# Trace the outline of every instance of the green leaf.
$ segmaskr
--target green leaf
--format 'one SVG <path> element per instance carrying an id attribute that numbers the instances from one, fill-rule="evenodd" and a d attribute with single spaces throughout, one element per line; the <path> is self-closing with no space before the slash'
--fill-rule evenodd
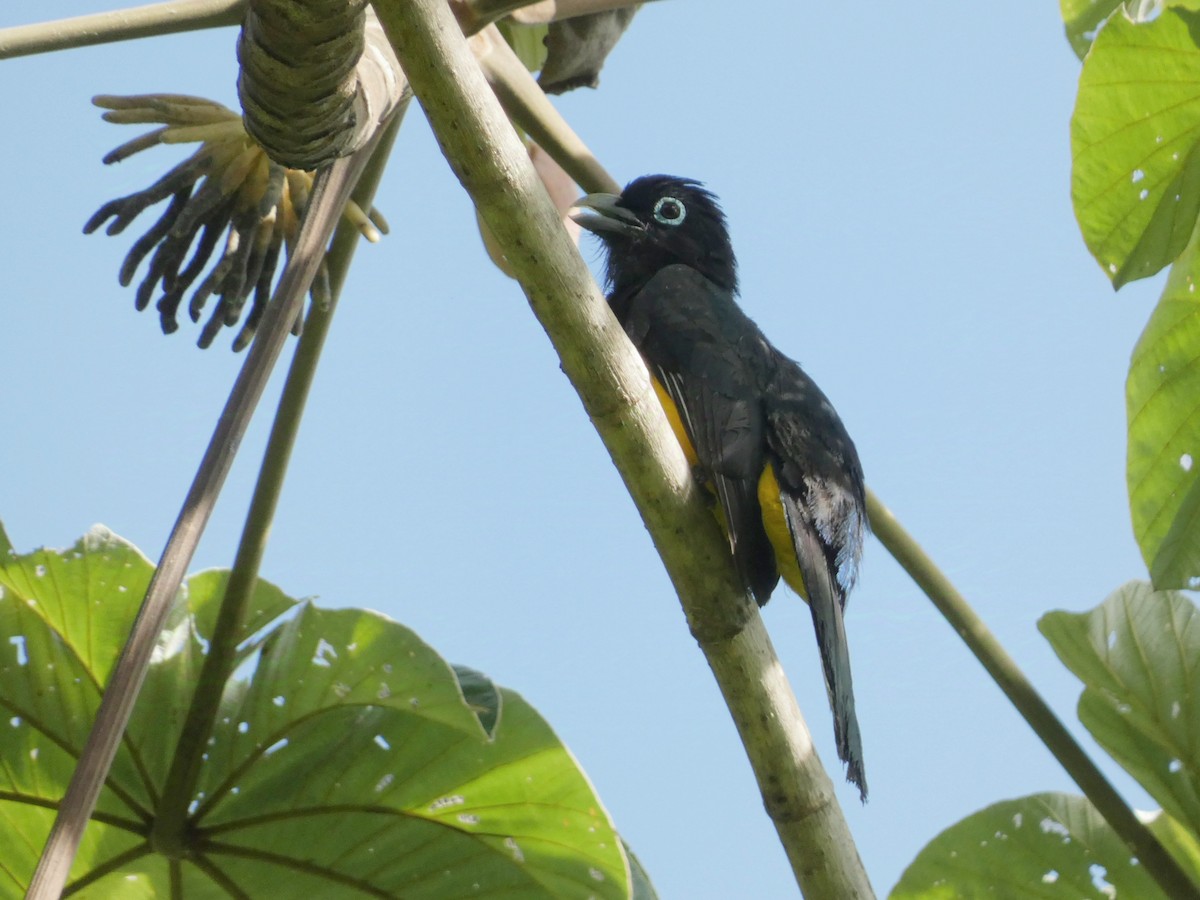
<path id="1" fill-rule="evenodd" d="M 210 570 L 190 576 L 184 586 L 189 603 L 175 609 L 180 619 L 190 616 L 194 621 L 196 632 L 203 642 L 207 642 L 212 636 L 229 577 L 229 570 Z M 238 641 L 244 641 L 277 619 L 295 606 L 297 601 L 286 596 L 280 589 L 259 578 L 249 602 Z M 173 619 L 168 623 L 168 628 L 178 620 Z"/>
<path id="2" fill-rule="evenodd" d="M 658 900 L 658 896 L 652 885 L 650 880 L 640 861 L 630 848 L 623 841 L 623 847 L 630 864 L 632 883 L 632 891 L 631 896 L 632 900 Z"/>
<path id="3" fill-rule="evenodd" d="M 1200 884 L 1200 840 L 1195 833 L 1189 831 L 1166 813 L 1160 810 L 1148 818 L 1147 825 L 1160 842 L 1184 869 L 1194 883 Z"/>
<path id="4" fill-rule="evenodd" d="M 68 550 L 41 550 L 25 555 L 0 557 L 0 634 L 7 638 L 0 646 L 0 749 L 0 798 L 13 794 L 13 803 L 0 803 L 0 833 L 19 835 L 27 869 L 8 859 L 0 866 L 0 897 L 20 872 L 29 875 L 52 821 L 52 809 L 64 791 L 99 704 L 101 692 L 153 573 L 153 566 L 136 548 L 99 526 Z M 159 642 L 131 723 L 98 803 L 96 817 L 117 827 L 88 830 L 74 872 L 86 872 L 92 859 L 108 859 L 138 844 L 130 838 L 150 820 L 190 696 L 186 691 L 199 669 L 201 638 L 194 619 L 177 609 Z M 224 580 L 204 574 L 186 581 L 181 592 L 202 613 L 221 599 L 212 589 Z M 261 610 L 285 610 L 293 601 L 280 602 L 277 589 L 262 581 L 252 600 L 251 626 L 261 619 Z M 13 847 L 19 842 L 0 839 L 0 846 Z"/>
<path id="5" fill-rule="evenodd" d="M 1134 533 L 1155 585 L 1158 589 L 1190 587 L 1200 572 L 1200 495 L 1194 463 L 1200 460 L 1200 322 L 1200 296 L 1195 292 L 1200 266 L 1198 244 L 1194 241 L 1172 270 L 1166 288 L 1133 352 L 1126 388 L 1128 428 L 1127 478 Z"/>
<path id="6" fill-rule="evenodd" d="M 1121 5 L 1122 0 L 1060 0 L 1060 12 L 1064 22 L 1065 31 L 1068 39 L 1079 58 L 1083 59 L 1089 49 L 1098 30 L 1106 18 Z"/>
<path id="7" fill-rule="evenodd" d="M 1124 0 L 1060 0 L 1060 13 L 1063 19 L 1066 35 L 1073 49 L 1081 60 L 1085 57 L 1099 31 L 1111 14 L 1123 5 Z M 1144 7 L 1149 14 L 1157 7 L 1157 0 L 1144 0 L 1140 3 L 1135 1 L 1126 5 L 1136 9 Z M 1177 0 L 1169 5 L 1194 9 L 1200 6 L 1200 0 Z"/>
<path id="8" fill-rule="evenodd" d="M 137 898 L 155 896 L 212 897 L 512 896 L 529 897 L 630 897 L 632 868 L 607 814 L 569 752 L 520 696 L 465 668 L 456 671 L 411 632 L 377 613 L 298 605 L 269 584 L 260 583 L 241 637 L 247 649 L 240 676 L 227 683 L 193 795 L 164 799 L 162 791 L 226 580 L 226 572 L 208 572 L 189 578 L 152 661 L 145 687 L 71 874 L 70 886 L 83 898 Z M 67 552 L 45 551 L 0 559 L 0 633 L 16 638 L 0 646 L 0 857 L 0 898 L 22 896 L 98 703 L 99 691 L 140 601 L 152 567 L 132 546 L 99 529 Z M 150 843 L 149 830 L 160 808 L 178 798 L 190 811 L 184 832 Z M 295 613 L 258 640 L 253 635 L 291 609 Z M 154 850 L 177 845 L 171 860 Z"/>
<path id="9" fill-rule="evenodd" d="M 0 790 L 15 791 L 27 803 L 56 804 L 89 731 L 105 683 L 147 585 L 153 567 L 135 548 L 100 527 L 94 529 L 70 550 L 46 550 L 0 559 L 0 648 L 0 705 L 8 722 L 0 722 L 0 740 L 6 765 L 0 775 Z M 101 794 L 97 810 L 132 826 L 146 820 L 155 801 L 145 760 L 132 749 L 139 733 L 133 729 L 114 759 L 109 788 Z M 153 684 L 146 693 L 156 695 Z"/>
<path id="10" fill-rule="evenodd" d="M 1072 195 L 1076 216 L 1089 249 L 1116 286 L 1154 274 L 1172 262 L 1186 248 L 1200 212 L 1200 51 L 1196 38 L 1200 30 L 1200 14 L 1172 6 L 1152 21 L 1137 24 L 1123 14 L 1114 15 L 1099 33 L 1084 63 L 1071 128 L 1073 160 Z"/>
<path id="11" fill-rule="evenodd" d="M 1147 584 L 1132 582 L 1121 588 L 1088 613 L 1051 612 L 1041 619 L 1038 626 L 1065 665 L 1086 684 L 1079 706 L 1080 719 L 1096 739 L 1175 819 L 1196 834 L 1200 834 L 1200 693 L 1195 689 L 1200 677 L 1200 619 L 1193 604 L 1181 593 L 1154 593 Z"/>
<path id="12" fill-rule="evenodd" d="M 889 896 L 894 900 L 970 900 L 974 898 L 1012 897 L 1075 900 L 1090 898 L 1132 897 L 1148 900 L 1165 896 L 1086 798 L 1047 793 L 996 803 L 960 821 L 937 836 L 916 857 Z"/>
<path id="13" fill-rule="evenodd" d="M 478 718 L 481 726 L 490 737 L 494 735 L 494 731 L 500 716 L 502 698 L 500 692 L 486 675 L 468 667 L 455 664 L 453 668 L 464 698 L 469 706 Z"/>

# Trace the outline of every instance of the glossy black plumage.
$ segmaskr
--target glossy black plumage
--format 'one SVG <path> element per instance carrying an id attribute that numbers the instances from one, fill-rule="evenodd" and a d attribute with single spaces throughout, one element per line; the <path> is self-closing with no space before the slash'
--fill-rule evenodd
<path id="1" fill-rule="evenodd" d="M 680 442 L 693 451 L 699 472 L 717 498 L 735 563 L 748 589 L 761 605 L 770 597 L 781 575 L 809 601 L 834 718 L 838 753 L 847 766 L 847 778 L 867 794 L 843 615 L 847 594 L 855 582 L 866 520 L 862 470 L 853 444 L 828 399 L 796 363 L 778 351 L 737 305 L 737 268 L 724 217 L 713 195 L 695 181 L 660 175 L 636 179 L 619 195 L 590 195 L 576 204 L 575 220 L 604 239 L 610 306 L 677 412 L 683 427 Z M 760 496 L 764 469 L 774 473 L 778 495 Z"/>

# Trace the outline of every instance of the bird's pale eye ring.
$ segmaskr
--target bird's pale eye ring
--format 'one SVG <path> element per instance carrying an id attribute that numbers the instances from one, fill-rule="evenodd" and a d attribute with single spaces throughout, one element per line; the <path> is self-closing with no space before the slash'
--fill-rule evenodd
<path id="1" fill-rule="evenodd" d="M 683 203 L 674 197 L 666 196 L 659 199 L 654 206 L 653 215 L 656 221 L 664 225 L 675 226 L 682 224 L 686 216 L 686 209 Z"/>

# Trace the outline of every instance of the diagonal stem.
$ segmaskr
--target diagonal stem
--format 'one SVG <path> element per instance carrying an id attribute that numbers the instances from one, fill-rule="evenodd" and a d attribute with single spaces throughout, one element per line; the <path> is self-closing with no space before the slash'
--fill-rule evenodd
<path id="1" fill-rule="evenodd" d="M 562 116 L 515 53 L 495 27 L 489 27 L 472 41 L 478 47 L 480 63 L 485 76 L 510 119 L 527 133 L 587 192 L 599 191 L 619 192 L 620 188 Z"/>
<path id="2" fill-rule="evenodd" d="M 724 693 L 798 882 L 810 897 L 867 898 L 873 895 L 828 775 L 822 767 L 756 609 L 740 583 L 724 541 L 650 387 L 647 371 L 612 315 L 532 167 L 528 156 L 487 84 L 444 0 L 374 0 L 374 5 L 446 157 L 476 205 L 523 288 L 633 497 L 672 579 L 690 624 Z"/>
<path id="3" fill-rule="evenodd" d="M 1180 866 L 1139 819 L 1080 746 L 972 608 L 873 492 L 868 491 L 868 512 L 875 535 L 936 606 L 1044 744 L 1168 896 L 1179 900 L 1200 898 L 1200 892 Z"/>
<path id="4" fill-rule="evenodd" d="M 357 227 L 342 220 L 327 256 L 332 296 L 328 305 L 312 304 L 284 386 L 222 604 L 166 781 L 151 838 L 156 848 L 171 857 L 186 852 L 188 811 L 200 774 L 203 756 L 229 678 L 237 664 L 237 649 L 263 555 L 306 402 L 340 291 L 360 236 Z M 401 108 L 383 133 L 352 196 L 364 210 L 369 207 L 393 144 L 403 112 Z M 345 206 L 343 197 L 335 209 Z"/>
<path id="5" fill-rule="evenodd" d="M 101 701 L 97 716 L 58 812 L 27 893 L 27 900 L 56 900 L 61 893 L 87 823 L 105 781 L 146 674 L 152 652 L 250 420 L 320 262 L 329 233 L 320 239 L 310 216 L 306 215 L 292 256 L 278 286 L 212 436 Z M 308 210 L 318 209 L 324 196 L 346 192 L 363 161 L 360 153 L 337 161 L 317 175 Z"/>
<path id="6" fill-rule="evenodd" d="M 202 29 L 239 25 L 246 0 L 171 0 L 168 2 L 0 29 L 0 59 Z"/>

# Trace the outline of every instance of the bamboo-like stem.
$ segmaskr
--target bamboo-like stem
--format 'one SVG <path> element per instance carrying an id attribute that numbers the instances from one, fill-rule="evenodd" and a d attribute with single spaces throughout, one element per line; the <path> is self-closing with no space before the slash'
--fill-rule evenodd
<path id="1" fill-rule="evenodd" d="M 152 840 L 156 849 L 174 858 L 186 850 L 188 809 L 195 792 L 208 739 L 219 709 L 225 687 L 237 664 L 237 649 L 247 609 L 257 583 L 258 574 L 307 398 L 341 288 L 361 235 L 356 225 L 342 220 L 326 257 L 330 280 L 331 297 L 328 305 L 312 304 L 286 378 L 226 590 L 168 776 L 153 827 Z M 369 209 L 390 152 L 404 109 L 400 109 L 385 130 L 352 196 L 362 209 Z"/>
<path id="2" fill-rule="evenodd" d="M 867 491 L 868 512 L 874 534 L 926 594 L 1003 691 L 1014 706 L 1087 797 L 1169 897 L 1179 900 L 1200 898 L 1200 892 L 1180 866 L 1139 819 L 1080 746 L 968 603 L 872 491 Z"/>
<path id="3" fill-rule="evenodd" d="M 619 192 L 620 188 L 566 121 L 494 26 L 490 26 L 473 39 L 484 74 L 508 116 L 548 153 L 586 191 Z"/>
<path id="4" fill-rule="evenodd" d="M 167 2 L 26 25 L 0 29 L 0 59 L 202 29 L 238 25 L 245 0 L 171 0 Z"/>
<path id="5" fill-rule="evenodd" d="M 495 98 L 444 0 L 373 0 L 377 12 L 448 161 L 474 201 L 509 262 L 635 500 L 680 597 L 691 628 L 724 692 L 772 816 L 803 890 L 811 897 L 864 898 L 873 895 L 829 780 L 824 773 L 757 612 L 737 578 L 727 546 L 655 398 L 644 366 L 615 320 L 536 175 L 524 149 Z"/>
<path id="6" fill-rule="evenodd" d="M 57 900 L 62 890 L 85 828 L 111 766 L 147 670 L 150 657 L 255 408 L 323 256 L 331 228 L 321 236 L 313 213 L 332 198 L 340 197 L 339 211 L 367 155 L 360 151 L 319 172 L 295 248 L 228 399 L 148 588 L 129 636 L 107 684 L 94 723 L 62 802 L 26 895 L 28 900 Z"/>

